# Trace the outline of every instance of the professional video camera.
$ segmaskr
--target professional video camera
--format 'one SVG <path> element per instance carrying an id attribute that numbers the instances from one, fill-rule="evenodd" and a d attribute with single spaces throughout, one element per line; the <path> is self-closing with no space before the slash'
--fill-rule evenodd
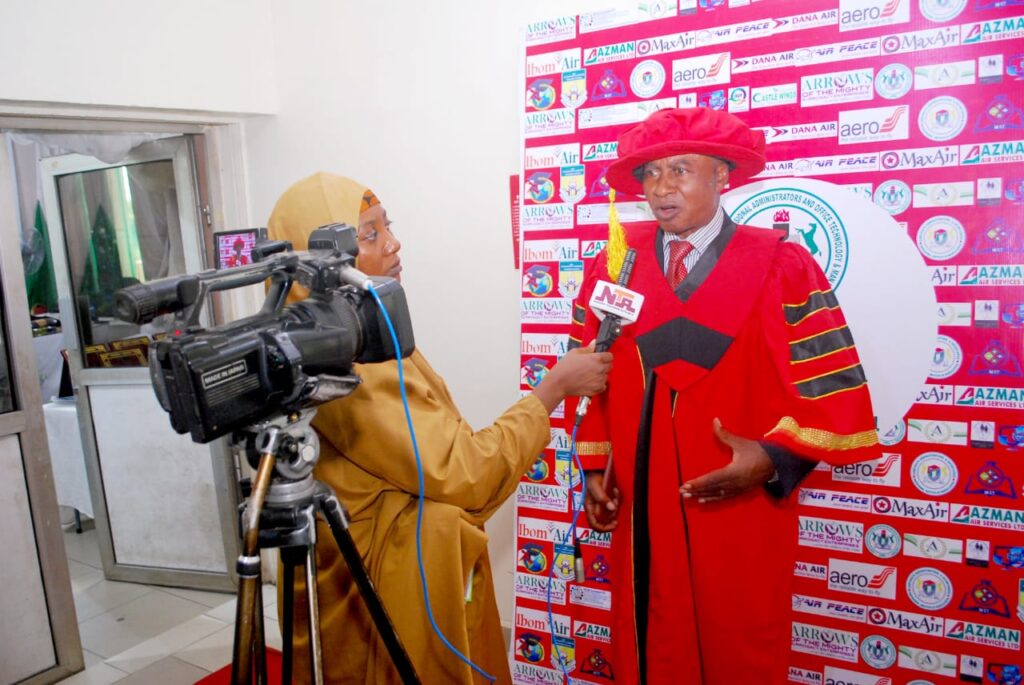
<path id="1" fill-rule="evenodd" d="M 311 232 L 307 252 L 293 252 L 288 241 L 261 241 L 253 250 L 253 264 L 161 279 L 119 290 L 115 295 L 117 317 L 138 324 L 148 323 L 161 314 L 176 313 L 176 329 L 150 346 L 150 375 L 161 407 L 170 414 L 171 426 L 179 433 L 190 433 L 193 440 L 201 444 L 256 423 L 263 418 L 315 406 L 352 392 L 361 380 L 352 373 L 352 363 L 380 362 L 410 355 L 415 344 L 404 292 L 395 279 L 366 276 L 353 267 L 358 248 L 355 228 L 333 223 Z M 203 329 L 197 322 L 207 294 L 263 282 L 268 278 L 272 280 L 260 313 L 229 324 Z M 368 289 L 372 288 L 381 300 L 396 331 L 401 349 L 395 350 L 385 321 Z M 296 282 L 310 290 L 308 299 L 285 306 L 287 296 Z"/>

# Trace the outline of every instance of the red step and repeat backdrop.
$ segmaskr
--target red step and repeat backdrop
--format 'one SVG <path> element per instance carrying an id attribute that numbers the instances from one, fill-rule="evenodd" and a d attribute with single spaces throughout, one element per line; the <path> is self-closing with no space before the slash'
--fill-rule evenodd
<path id="1" fill-rule="evenodd" d="M 565 350 L 571 309 L 587 264 L 604 246 L 609 192 L 603 177 L 621 130 L 661 107 L 706 106 L 731 111 L 766 133 L 769 166 L 760 178 L 802 177 L 831 182 L 872 201 L 894 219 L 920 253 L 919 263 L 906 272 L 930 279 L 938 305 L 926 328 L 935 338 L 928 376 L 910 391 L 916 400 L 896 426 L 879 426 L 884 453 L 876 462 L 813 473 L 802 490 L 791 616 L 790 680 L 795 683 L 1021 683 L 1024 612 L 1024 342 L 1024 0 L 834 0 L 830 2 L 731 0 L 647 0 L 607 12 L 555 18 L 526 28 L 521 206 L 522 272 L 522 389 L 530 390 Z M 579 502 L 579 475 L 570 465 L 568 435 L 554 429 L 551 444 L 522 480 L 517 493 L 517 549 L 515 626 L 511 657 L 515 683 L 563 683 L 560 657 L 576 683 L 614 682 L 615 664 L 607 662 L 612 598 L 607 580 L 610 537 L 580 527 L 586 582 L 574 582 L 569 524 L 570 468 Z M 619 198 L 623 222 L 646 220 L 642 198 Z M 905 274 L 898 268 L 876 274 L 898 293 Z M 736 563 L 756 563 L 735 540 Z M 871 335 L 905 336 L 899 324 Z M 805 234 L 805 245 L 814 254 L 821 245 Z M 857 261 L 857 245 L 849 245 L 849 260 Z M 547 618 L 549 590 L 554 620 Z"/>

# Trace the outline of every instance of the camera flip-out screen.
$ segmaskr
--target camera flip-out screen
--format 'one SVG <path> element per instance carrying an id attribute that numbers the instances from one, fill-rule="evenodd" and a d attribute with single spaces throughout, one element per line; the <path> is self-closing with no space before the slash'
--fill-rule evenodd
<path id="1" fill-rule="evenodd" d="M 214 233 L 214 243 L 216 258 L 216 269 L 223 269 L 252 264 L 251 252 L 258 239 L 265 238 L 265 229 L 253 228 L 239 230 Z"/>

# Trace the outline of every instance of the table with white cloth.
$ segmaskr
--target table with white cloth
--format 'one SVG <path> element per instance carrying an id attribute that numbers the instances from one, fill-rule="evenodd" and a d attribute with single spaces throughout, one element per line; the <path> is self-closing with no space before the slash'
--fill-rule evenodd
<path id="1" fill-rule="evenodd" d="M 93 510 L 86 472 L 85 458 L 83 452 L 76 404 L 73 399 L 63 400 L 58 399 L 43 405 L 43 410 L 58 504 L 73 508 L 76 512 L 76 521 L 79 521 L 79 512 L 93 518 Z"/>

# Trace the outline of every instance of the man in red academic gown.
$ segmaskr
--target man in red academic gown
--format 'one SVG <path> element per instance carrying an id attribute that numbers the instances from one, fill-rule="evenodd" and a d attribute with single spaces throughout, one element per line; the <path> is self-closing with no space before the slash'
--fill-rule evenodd
<path id="1" fill-rule="evenodd" d="M 719 194 L 730 180 L 735 185 L 764 169 L 764 137 L 734 116 L 708 108 L 661 110 L 619 137 L 618 159 L 607 172 L 607 180 L 616 191 L 645 196 L 657 221 L 631 227 L 624 239 L 637 256 L 628 287 L 646 296 L 637 321 L 626 327 L 612 349 L 615 361 L 606 392 L 595 399 L 577 434 L 577 447 L 586 475 L 585 507 L 592 528 L 612 530 L 613 644 L 603 667 L 619 683 L 719 685 L 785 682 L 790 648 L 790 593 L 797 536 L 794 498 L 786 497 L 818 461 L 842 464 L 878 457 L 875 424 L 866 382 L 851 335 L 826 278 L 805 249 L 785 241 L 781 232 L 735 225 L 719 206 Z M 572 338 L 585 345 L 596 337 L 599 321 L 586 306 L 598 280 L 615 282 L 622 256 L 613 234 L 608 249 L 594 261 L 576 305 Z"/>

